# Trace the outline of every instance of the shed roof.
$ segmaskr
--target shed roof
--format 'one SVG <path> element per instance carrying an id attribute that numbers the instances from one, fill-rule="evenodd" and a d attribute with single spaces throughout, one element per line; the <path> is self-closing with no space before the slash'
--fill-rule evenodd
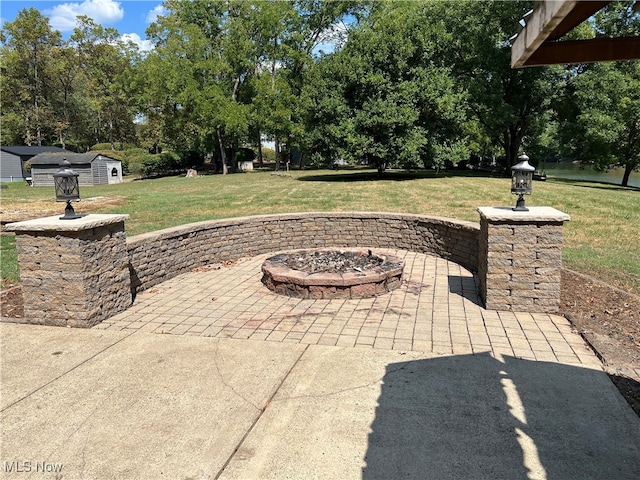
<path id="1" fill-rule="evenodd" d="M 41 153 L 50 152 L 66 152 L 71 153 L 64 149 L 59 147 L 53 146 L 1 146 L 0 150 L 16 155 L 21 156 L 34 156 Z"/>
<path id="2" fill-rule="evenodd" d="M 105 160 L 118 161 L 118 160 L 103 154 L 96 152 L 90 152 L 81 154 L 66 152 L 62 153 L 41 153 L 32 158 L 31 165 L 60 165 L 62 161 L 66 158 L 71 165 L 83 165 L 90 164 L 99 157 Z"/>

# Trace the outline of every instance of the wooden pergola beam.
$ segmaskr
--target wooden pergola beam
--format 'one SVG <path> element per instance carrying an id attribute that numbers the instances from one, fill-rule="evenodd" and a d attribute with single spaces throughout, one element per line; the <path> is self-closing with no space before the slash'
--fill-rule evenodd
<path id="1" fill-rule="evenodd" d="M 566 50 L 576 52 L 583 48 L 591 48 L 586 44 L 576 45 L 569 47 L 547 47 L 557 40 L 610 3 L 610 1 L 548 0 L 537 2 L 534 10 L 523 29 L 516 38 L 512 47 L 512 57 L 511 64 L 513 68 L 520 68 L 529 66 L 550 64 L 541 62 L 540 58 L 534 63 L 529 60 L 544 46 L 543 50 L 560 51 Z M 620 43 L 614 42 L 609 46 L 597 44 L 600 51 L 607 51 L 617 48 Z M 599 59 L 586 55 L 594 61 L 617 60 L 627 59 L 624 52 L 619 52 L 626 58 L 605 58 Z M 563 57 L 563 61 L 558 63 L 581 63 L 577 60 L 567 59 Z"/>
<path id="2" fill-rule="evenodd" d="M 640 37 L 623 37 L 621 38 L 601 38 L 588 40 L 570 41 L 544 42 L 527 60 L 525 66 L 538 66 L 560 64 L 583 63 L 591 63 L 605 61 L 633 60 L 640 58 Z"/>
<path id="3" fill-rule="evenodd" d="M 551 41 L 559 39 L 602 9 L 608 5 L 612 1 L 579 1 L 574 4 L 572 9 L 548 36 L 545 41 Z M 553 2 L 557 4 L 562 2 Z"/>
<path id="4" fill-rule="evenodd" d="M 527 23 L 518 35 L 513 43 L 511 64 L 512 68 L 519 68 L 524 67 L 530 56 L 535 52 L 571 11 L 577 3 L 577 0 L 557 1 L 545 1 L 537 4 L 532 15 L 528 18 Z"/>

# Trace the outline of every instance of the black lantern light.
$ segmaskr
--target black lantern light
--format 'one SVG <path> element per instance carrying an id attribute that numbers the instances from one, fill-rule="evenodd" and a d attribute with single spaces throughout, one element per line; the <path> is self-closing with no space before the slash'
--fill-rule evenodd
<path id="1" fill-rule="evenodd" d="M 511 193 L 519 196 L 518 197 L 514 211 L 529 211 L 525 206 L 524 194 L 530 195 L 532 192 L 532 187 L 533 173 L 536 169 L 528 163 L 529 157 L 525 154 L 518 156 L 519 163 L 511 167 L 512 175 L 512 180 Z"/>
<path id="2" fill-rule="evenodd" d="M 70 220 L 83 217 L 83 215 L 76 214 L 71 204 L 71 201 L 80 201 L 78 174 L 70 168 L 70 162 L 65 158 L 60 165 L 60 169 L 53 174 L 56 197 L 56 201 L 61 202 L 66 202 L 65 215 L 59 219 L 64 220 Z"/>

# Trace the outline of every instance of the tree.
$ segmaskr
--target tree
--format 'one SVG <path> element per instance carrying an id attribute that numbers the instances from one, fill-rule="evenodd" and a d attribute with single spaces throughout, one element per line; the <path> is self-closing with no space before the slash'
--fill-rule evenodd
<path id="1" fill-rule="evenodd" d="M 170 12 L 149 28 L 148 33 L 156 44 L 156 49 L 145 60 L 147 72 L 153 72 L 158 76 L 149 78 L 153 84 L 150 90 L 160 95 L 148 97 L 161 100 L 165 105 L 150 105 L 150 115 L 161 114 L 166 129 L 178 129 L 196 139 L 191 141 L 185 140 L 190 147 L 211 150 L 217 146 L 225 174 L 227 169 L 227 151 L 231 152 L 232 159 L 240 143 L 248 135 L 251 112 L 250 101 L 246 94 L 249 79 L 256 71 L 255 63 L 259 57 L 256 52 L 253 37 L 255 33 L 255 10 L 250 3 L 239 1 L 185 2 L 169 1 L 166 5 Z M 184 138 L 184 134 L 174 138 Z"/>
<path id="2" fill-rule="evenodd" d="M 333 157 L 341 156 L 355 162 L 363 159 L 376 166 L 381 175 L 391 162 L 410 167 L 421 165 L 441 167 L 446 160 L 458 156 L 464 158 L 467 154 L 461 128 L 464 111 L 464 93 L 457 89 L 449 67 L 437 65 L 433 60 L 438 30 L 424 15 L 425 5 L 414 3 L 400 5 L 390 2 L 372 18 L 370 24 L 352 32 L 342 51 L 322 59 L 313 73 L 304 96 L 308 113 L 307 120 L 315 150 Z"/>
<path id="3" fill-rule="evenodd" d="M 574 107 L 575 116 L 569 120 L 573 123 L 571 130 L 574 136 L 573 153 L 577 158 L 592 163 L 597 170 L 606 170 L 614 165 L 623 165 L 624 172 L 621 184 L 627 186 L 631 172 L 640 167 L 640 64 L 636 62 L 604 63 L 595 65 L 569 81 L 569 90 Z"/>
<path id="4" fill-rule="evenodd" d="M 549 67 L 525 69 L 511 69 L 510 64 L 511 47 L 508 40 L 515 32 L 518 22 L 532 5 L 526 1 L 503 2 L 499 1 L 450 1 L 432 3 L 425 15 L 442 26 L 446 32 L 438 46 L 440 61 L 453 66 L 453 71 L 458 83 L 468 94 L 469 113 L 479 122 L 487 136 L 503 149 L 507 168 L 515 163 L 525 140 L 536 137 L 545 128 L 542 120 L 551 108 L 558 93 L 562 76 L 560 67 Z"/>
<path id="5" fill-rule="evenodd" d="M 97 24 L 90 17 L 78 16 L 76 27 L 70 41 L 77 53 L 80 67 L 88 82 L 87 94 L 90 98 L 95 115 L 92 124 L 95 134 L 95 143 L 99 143 L 106 137 L 113 150 L 117 139 L 121 143 L 134 137 L 133 119 L 135 114 L 132 102 L 132 69 L 137 60 L 137 47 L 132 43 L 122 41 L 117 30 L 113 28 L 105 28 Z M 107 136 L 103 137 L 102 131 L 106 126 Z"/>
<path id="6" fill-rule="evenodd" d="M 6 115 L 10 125 L 22 129 L 18 136 L 16 131 L 13 137 L 20 136 L 26 144 L 42 145 L 48 132 L 52 130 L 51 99 L 51 81 L 49 69 L 53 48 L 60 44 L 60 34 L 51 30 L 47 18 L 34 8 L 21 10 L 14 21 L 5 23 L 2 34 L 2 111 L 3 121 Z"/>
<path id="7" fill-rule="evenodd" d="M 303 75 L 312 60 L 312 51 L 322 33 L 341 15 L 345 15 L 356 2 L 287 1 L 255 2 L 231 0 L 181 2 L 172 0 L 165 3 L 169 13 L 149 28 L 148 33 L 157 46 L 144 61 L 145 74 L 152 83 L 147 100 L 150 118 L 162 119 L 166 130 L 175 124 L 180 132 L 187 132 L 198 139 L 191 142 L 195 147 L 212 151 L 215 146 L 226 170 L 228 152 L 233 157 L 239 146 L 263 132 L 276 137 L 276 146 L 283 139 L 287 144 L 300 143 L 301 133 L 297 101 L 304 80 Z M 182 138 L 179 134 L 170 138 Z M 165 106 L 158 105 L 159 99 Z"/>
<path id="8" fill-rule="evenodd" d="M 157 22 L 149 27 L 147 33 L 155 44 L 155 49 L 149 53 L 142 63 L 138 71 L 138 83 L 145 86 L 138 101 L 139 105 L 152 129 L 159 132 L 165 144 L 175 149 L 192 150 L 200 148 L 202 141 L 202 126 L 198 125 L 195 112 L 198 99 L 202 93 L 207 71 L 199 66 L 206 46 L 206 41 L 199 29 L 192 25 L 181 25 L 174 14 L 159 18 Z"/>
<path id="9" fill-rule="evenodd" d="M 640 64 L 636 62 L 606 62 L 592 65 L 581 65 L 567 69 L 564 101 L 559 106 L 558 110 L 562 125 L 564 144 L 568 145 L 568 151 L 579 159 L 592 164 L 596 170 L 606 170 L 615 165 L 624 166 L 624 172 L 621 184 L 627 186 L 631 172 L 640 168 Z M 640 36 L 640 15 L 634 12 L 626 2 L 614 2 L 595 16 L 595 22 L 587 24 L 583 27 L 583 35 L 588 37 L 599 36 Z"/>
<path id="10" fill-rule="evenodd" d="M 2 96 L 3 142 L 11 138 L 12 142 L 29 144 L 58 143 L 64 147 L 71 146 L 86 148 L 102 140 L 101 131 L 106 131 L 113 147 L 116 138 L 122 142 L 132 137 L 134 112 L 131 106 L 131 74 L 138 52 L 134 44 L 121 42 L 116 29 L 106 29 L 86 17 L 78 17 L 78 26 L 68 42 L 62 41 L 60 32 L 51 30 L 47 19 L 34 8 L 21 10 L 13 22 L 6 23 L 2 33 Z"/>
<path id="11" fill-rule="evenodd" d="M 321 136 L 332 140 L 334 155 L 348 144 L 351 155 L 368 157 L 382 169 L 387 158 L 407 165 L 416 165 L 416 158 L 422 158 L 425 165 L 438 166 L 448 159 L 462 159 L 468 154 L 469 136 L 482 153 L 498 145 L 504 152 L 505 166 L 514 165 L 523 146 L 529 146 L 543 132 L 562 79 L 561 67 L 518 70 L 511 69 L 509 37 L 513 34 L 518 21 L 530 7 L 530 2 L 505 2 L 447 1 L 443 2 L 379 2 L 365 27 L 352 33 L 343 51 L 320 63 L 320 73 L 315 74 L 316 87 L 310 89 L 309 108 L 328 108 L 334 112 L 309 111 L 307 123 L 317 131 L 312 137 L 317 149 L 328 146 Z M 334 117 L 338 112 L 348 110 L 345 118 Z M 338 92 L 346 100 L 346 105 L 339 105 Z"/>

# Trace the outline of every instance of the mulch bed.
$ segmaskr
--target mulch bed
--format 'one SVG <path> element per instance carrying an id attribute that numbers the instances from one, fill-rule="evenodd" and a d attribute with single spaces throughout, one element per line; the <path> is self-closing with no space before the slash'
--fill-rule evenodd
<path id="1" fill-rule="evenodd" d="M 628 293 L 605 283 L 597 279 L 571 270 L 563 269 L 561 285 L 561 313 L 570 321 L 575 328 L 592 347 L 605 365 L 605 370 L 618 389 L 636 413 L 640 416 L 640 380 L 636 372 L 640 371 L 640 297 Z"/>
<path id="2" fill-rule="evenodd" d="M 4 286 L 0 291 L 0 308 L 2 317 L 11 318 L 22 318 L 24 314 L 22 294 L 22 290 L 20 286 Z"/>

